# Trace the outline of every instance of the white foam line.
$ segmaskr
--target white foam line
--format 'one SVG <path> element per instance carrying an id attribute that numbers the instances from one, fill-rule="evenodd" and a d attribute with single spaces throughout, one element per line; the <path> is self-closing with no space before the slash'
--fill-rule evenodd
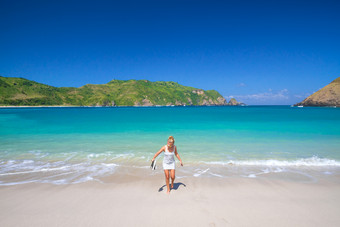
<path id="1" fill-rule="evenodd" d="M 18 172 L 8 173 L 4 173 L 0 174 L 0 176 L 12 175 L 23 174 L 31 173 L 42 172 L 46 172 L 51 171 L 60 170 L 76 166 L 81 165 L 81 163 L 77 164 L 75 164 L 71 166 L 67 165 L 69 166 L 64 166 L 60 167 L 52 168 L 47 169 L 45 168 L 37 170 L 28 171 Z"/>
<path id="2" fill-rule="evenodd" d="M 202 161 L 198 163 L 210 164 L 223 165 L 228 165 L 249 166 L 288 166 L 292 167 L 297 166 L 295 167 L 301 166 L 320 167 L 333 166 L 340 167 L 340 162 L 335 160 L 320 158 L 319 158 L 315 156 L 314 157 L 296 160 L 290 161 L 284 161 L 271 159 L 269 160 L 232 160 L 224 162 L 217 161 L 207 162 Z"/>
<path id="3" fill-rule="evenodd" d="M 324 174 L 328 175 L 332 175 L 333 173 L 334 172 L 326 171 L 322 173 L 324 173 Z"/>
<path id="4" fill-rule="evenodd" d="M 223 176 L 218 174 L 210 173 L 211 175 L 223 178 Z"/>
<path id="5" fill-rule="evenodd" d="M 30 183 L 39 182 L 36 180 L 32 180 L 34 181 L 25 181 L 17 182 L 5 183 L 1 183 L 0 186 L 8 186 L 22 184 Z"/>
<path id="6" fill-rule="evenodd" d="M 207 168 L 207 169 L 203 171 L 201 169 L 197 174 L 196 172 L 193 176 L 197 177 L 203 174 L 209 170 L 209 168 Z"/>
<path id="7" fill-rule="evenodd" d="M 46 177 L 43 178 L 46 179 L 62 176 L 65 175 L 73 174 L 77 172 L 78 171 L 74 171 L 70 172 L 62 173 L 50 176 Z"/>
<path id="8" fill-rule="evenodd" d="M 49 169 L 51 170 L 44 169 L 38 170 L 26 171 L 22 172 L 6 173 L 0 174 L 0 176 L 12 175 L 23 174 L 31 173 L 42 172 L 51 171 L 57 169 L 62 169 L 60 168 L 57 168 L 53 169 Z"/>
<path id="9" fill-rule="evenodd" d="M 292 173 L 299 174 L 305 176 L 311 180 L 313 182 L 317 182 L 317 179 L 312 176 L 302 172 L 296 171 L 287 171 L 288 173 Z M 260 175 L 269 173 L 271 172 L 261 172 L 257 173 L 252 173 L 248 175 L 241 175 L 241 176 L 249 178 L 255 178 Z M 277 173 L 276 171 L 275 173 Z"/>
<path id="10" fill-rule="evenodd" d="M 73 154 L 69 156 L 63 161 L 68 161 L 76 156 L 78 154 Z"/>

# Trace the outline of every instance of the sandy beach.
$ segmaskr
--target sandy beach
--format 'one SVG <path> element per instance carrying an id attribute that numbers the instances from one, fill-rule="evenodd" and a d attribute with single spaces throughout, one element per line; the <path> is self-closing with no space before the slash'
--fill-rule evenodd
<path id="1" fill-rule="evenodd" d="M 103 183 L 95 181 L 77 184 L 59 185 L 36 183 L 0 187 L 0 226 L 6 226 L 340 226 L 340 184 L 332 182 L 304 183 L 269 179 L 215 178 L 188 177 L 175 180 L 174 189 L 167 195 L 163 174 L 152 176 L 138 177 L 118 175 L 103 178 Z"/>
<path id="2" fill-rule="evenodd" d="M 288 106 L 257 107 L 253 106 L 242 108 L 207 107 L 193 108 L 100 108 L 30 108 L 1 109 L 0 164 L 0 226 L 124 226 L 195 226 L 318 226 L 340 226 L 340 163 L 339 144 L 340 132 L 338 127 L 340 120 L 337 110 L 318 108 L 295 109 Z M 179 154 L 185 165 L 181 167 L 177 159 L 175 187 L 167 196 L 162 162 L 164 155 L 158 156 L 156 171 L 150 169 L 151 159 L 174 132 Z"/>

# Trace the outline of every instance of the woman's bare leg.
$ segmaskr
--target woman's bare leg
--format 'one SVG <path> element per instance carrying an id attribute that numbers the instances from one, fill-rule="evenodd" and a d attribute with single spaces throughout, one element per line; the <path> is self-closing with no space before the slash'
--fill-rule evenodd
<path id="1" fill-rule="evenodd" d="M 175 169 L 171 169 L 171 190 L 174 186 L 175 174 Z"/>
<path id="2" fill-rule="evenodd" d="M 167 193 L 169 194 L 170 193 L 169 180 L 169 170 L 164 170 L 166 183 L 167 187 Z"/>

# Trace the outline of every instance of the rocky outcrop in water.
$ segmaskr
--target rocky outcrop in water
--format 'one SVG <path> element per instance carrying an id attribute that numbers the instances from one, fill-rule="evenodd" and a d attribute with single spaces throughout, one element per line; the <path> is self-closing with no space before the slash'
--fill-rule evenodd
<path id="1" fill-rule="evenodd" d="M 228 103 L 228 105 L 235 106 L 242 106 L 246 105 L 246 104 L 236 101 L 236 99 L 235 98 L 231 98 Z"/>

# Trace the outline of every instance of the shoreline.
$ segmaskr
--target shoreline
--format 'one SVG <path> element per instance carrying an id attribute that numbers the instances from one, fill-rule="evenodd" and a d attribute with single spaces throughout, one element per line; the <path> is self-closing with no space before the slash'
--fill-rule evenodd
<path id="1" fill-rule="evenodd" d="M 321 182 L 317 184 L 311 184 L 263 179 L 248 179 L 186 178 L 176 179 L 174 188 L 168 196 L 166 192 L 166 187 L 163 175 L 134 177 L 121 175 L 105 177 L 105 185 L 95 181 L 71 185 L 56 185 L 37 183 L 0 187 L 0 226 L 44 226 L 48 225 L 61 226 L 114 226 L 219 226 L 339 226 L 340 222 L 339 214 L 340 210 L 340 183 Z"/>
<path id="2" fill-rule="evenodd" d="M 152 106 L 0 106 L 0 108 L 42 108 L 44 107 L 49 108 L 53 107 L 58 108 L 63 108 L 61 107 L 68 108 L 70 107 L 75 108 L 85 107 L 88 108 L 98 108 L 102 107 L 107 108 L 128 107 L 208 107 L 233 106 L 249 106 L 247 105 L 154 105 Z M 284 106 L 289 106 L 287 105 L 281 105 Z"/>
<path id="3" fill-rule="evenodd" d="M 163 169 L 160 162 L 157 166 L 155 170 L 150 170 L 149 162 L 141 161 L 143 162 L 133 161 L 129 162 L 123 161 L 93 161 L 89 162 L 85 160 L 81 161 L 65 162 L 59 159 L 46 161 L 40 160 L 36 162 L 28 158 L 23 158 L 21 161 L 10 160 L 2 163 L 3 170 L 0 174 L 0 186 L 19 185 L 33 183 L 48 183 L 56 185 L 66 185 L 81 184 L 85 182 L 97 181 L 103 183 L 112 182 L 105 180 L 110 178 L 117 179 L 122 179 L 127 176 L 131 179 L 159 177 L 164 175 Z M 289 165 L 282 166 L 262 165 L 237 165 L 232 164 L 222 165 L 192 163 L 188 162 L 183 168 L 176 161 L 176 173 L 177 179 L 185 179 L 196 178 L 221 180 L 238 179 L 258 179 L 300 183 L 318 184 L 321 182 L 340 184 L 340 168 L 338 163 L 334 164 L 332 160 L 328 160 L 332 165 L 319 166 L 315 165 L 298 166 L 293 162 Z"/>
<path id="4" fill-rule="evenodd" d="M 297 106 L 291 105 L 287 104 L 289 105 L 163 105 L 143 106 L 0 106 L 0 110 L 2 108 L 50 108 L 83 108 L 81 107 L 88 108 L 109 108 L 130 107 L 155 107 L 153 108 L 160 107 L 257 107 L 270 106 L 274 106 L 285 107 L 283 106 L 294 108 L 302 108 L 301 106 Z M 303 106 L 303 108 L 339 108 L 340 106 Z"/>

